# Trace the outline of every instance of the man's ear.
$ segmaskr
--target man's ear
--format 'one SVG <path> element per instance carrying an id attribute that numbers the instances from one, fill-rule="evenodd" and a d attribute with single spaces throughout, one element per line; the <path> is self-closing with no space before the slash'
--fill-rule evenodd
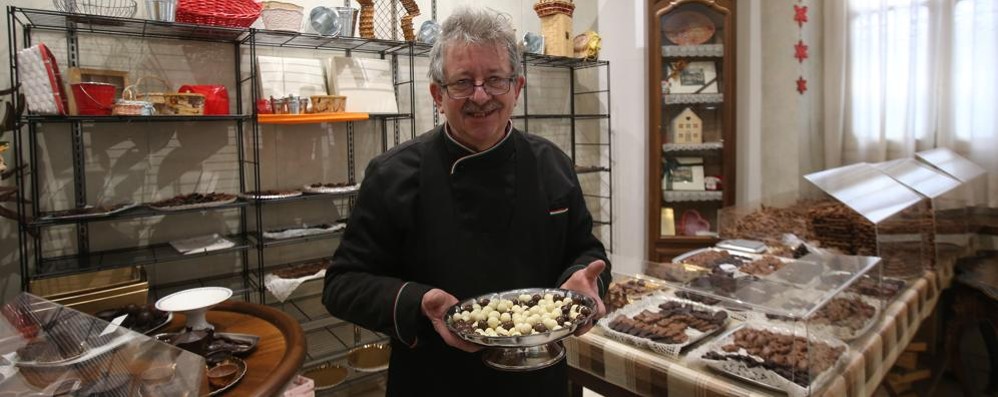
<path id="1" fill-rule="evenodd" d="M 518 99 L 520 93 L 525 84 L 525 77 L 521 75 L 516 78 L 514 90 L 514 99 Z"/>
<path id="2" fill-rule="evenodd" d="M 434 102 L 438 109 L 442 112 L 443 108 L 442 102 L 444 93 L 442 87 L 433 81 L 430 85 L 430 91 L 433 98 Z"/>

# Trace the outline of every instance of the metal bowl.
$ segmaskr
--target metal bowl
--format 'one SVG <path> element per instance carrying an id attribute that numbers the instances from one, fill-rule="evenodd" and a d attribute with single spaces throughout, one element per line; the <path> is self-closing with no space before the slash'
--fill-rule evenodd
<path id="1" fill-rule="evenodd" d="M 312 9 L 309 16 L 311 26 L 318 34 L 325 36 L 337 36 L 340 34 L 341 24 L 337 11 L 323 6 L 319 6 Z"/>
<path id="2" fill-rule="evenodd" d="M 579 326 L 590 321 L 596 312 L 596 303 L 592 298 L 576 292 L 562 289 L 550 288 L 529 288 L 487 294 L 463 301 L 451 307 L 447 313 L 447 325 L 450 330 L 466 341 L 487 347 L 527 347 L 544 345 L 561 339 L 574 333 Z M 498 336 L 494 337 L 475 334 L 464 334 L 455 329 L 449 319 L 455 314 L 460 312 L 463 304 L 472 304 L 482 299 L 488 299 L 492 300 L 499 299 L 515 300 L 521 294 L 533 295 L 538 294 L 543 295 L 547 294 L 562 295 L 571 298 L 575 303 L 591 308 L 591 314 L 586 317 L 585 321 L 579 322 L 572 322 L 572 326 L 536 334 L 517 336 Z"/>

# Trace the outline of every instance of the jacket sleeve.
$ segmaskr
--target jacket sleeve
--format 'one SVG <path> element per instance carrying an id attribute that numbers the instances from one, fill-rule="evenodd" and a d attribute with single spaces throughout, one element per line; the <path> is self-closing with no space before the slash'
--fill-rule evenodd
<path id="1" fill-rule="evenodd" d="M 415 346 L 421 329 L 429 326 L 428 321 L 421 313 L 421 297 L 433 287 L 401 279 L 397 269 L 402 260 L 401 253 L 403 237 L 403 231 L 394 220 L 385 190 L 389 181 L 381 171 L 378 163 L 372 161 L 369 165 L 354 208 L 350 216 L 345 233 L 333 257 L 332 265 L 327 269 L 324 282 L 323 303 L 329 312 L 334 316 L 389 336 L 411 347 Z"/>
<path id="2" fill-rule="evenodd" d="M 603 244 L 592 234 L 593 220 L 585 201 L 578 178 L 573 169 L 568 168 L 568 175 L 571 175 L 572 185 L 569 206 L 569 220 L 567 224 L 565 257 L 564 261 L 568 266 L 559 277 L 556 285 L 561 286 L 575 272 L 583 269 L 590 263 L 596 260 L 603 260 L 606 264 L 606 268 L 600 275 L 597 281 L 600 297 L 604 296 L 612 279 L 611 266 Z M 569 163 L 567 167 L 573 167 Z"/>

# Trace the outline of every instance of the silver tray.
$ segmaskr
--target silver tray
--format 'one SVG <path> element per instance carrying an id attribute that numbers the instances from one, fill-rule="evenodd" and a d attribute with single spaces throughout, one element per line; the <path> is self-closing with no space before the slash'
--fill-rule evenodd
<path id="1" fill-rule="evenodd" d="M 471 299 L 467 299 L 456 304 L 449 309 L 445 315 L 448 329 L 462 339 L 479 345 L 491 347 L 507 347 L 512 348 L 538 346 L 558 341 L 574 333 L 579 326 L 591 321 L 596 312 L 596 302 L 591 298 L 577 292 L 555 288 L 528 288 L 481 295 Z M 590 308 L 592 313 L 582 322 L 572 322 L 572 326 L 537 334 L 517 336 L 498 336 L 494 337 L 475 334 L 464 334 L 459 332 L 454 328 L 449 320 L 455 313 L 460 313 L 462 305 L 475 303 L 482 298 L 491 300 L 500 299 L 515 300 L 521 294 L 535 295 L 558 294 L 571 298 L 574 302 Z"/>
<path id="2" fill-rule="evenodd" d="M 203 203 L 181 205 L 175 206 L 155 206 L 150 203 L 149 207 L 158 211 L 164 211 L 168 212 L 173 211 L 179 211 L 204 208 L 210 208 L 230 204 L 237 200 L 236 196 L 232 194 L 232 197 L 227 199 Z"/>
<path id="3" fill-rule="evenodd" d="M 809 395 L 823 387 L 828 383 L 832 374 L 836 373 L 843 364 L 850 353 L 849 346 L 842 341 L 832 338 L 812 335 L 809 339 L 815 342 L 822 342 L 834 347 L 845 347 L 834 364 L 824 371 L 811 378 L 808 386 L 802 386 L 772 371 L 759 366 L 759 371 L 765 371 L 771 378 L 781 380 L 780 384 L 772 384 L 759 379 L 754 379 L 728 370 L 724 368 L 721 361 L 705 359 L 700 356 L 708 351 L 715 351 L 724 353 L 721 348 L 738 330 L 748 327 L 755 329 L 781 333 L 796 336 L 801 336 L 787 328 L 779 325 L 760 323 L 742 323 L 709 342 L 695 358 L 711 369 L 758 386 L 773 390 L 786 392 L 792 397 Z M 745 366 L 743 362 L 737 365 Z"/>
<path id="4" fill-rule="evenodd" d="M 96 218 L 108 216 L 134 208 L 138 206 L 138 204 L 128 202 L 130 203 L 125 203 L 115 204 L 120 206 L 104 212 L 100 212 L 83 214 L 65 215 L 59 216 L 51 213 L 40 218 L 40 219 L 44 220 L 48 219 L 57 220 L 82 219 L 89 218 Z M 87 206 L 87 208 L 92 208 L 92 206 Z"/>
<path id="5" fill-rule="evenodd" d="M 685 342 L 672 344 L 654 341 L 650 339 L 638 337 L 614 330 L 610 327 L 610 323 L 619 315 L 631 318 L 645 310 L 657 311 L 659 305 L 669 302 L 675 302 L 692 306 L 693 308 L 715 314 L 719 312 L 726 312 L 725 310 L 693 301 L 666 295 L 652 295 L 639 302 L 630 304 L 621 308 L 599 320 L 597 324 L 606 336 L 617 341 L 629 343 L 641 347 L 645 347 L 658 353 L 673 357 L 677 357 L 683 349 L 700 341 L 710 336 L 721 332 L 727 327 L 730 321 L 730 314 L 717 329 L 707 332 L 702 332 L 691 327 L 687 327 L 684 331 L 688 338 Z"/>

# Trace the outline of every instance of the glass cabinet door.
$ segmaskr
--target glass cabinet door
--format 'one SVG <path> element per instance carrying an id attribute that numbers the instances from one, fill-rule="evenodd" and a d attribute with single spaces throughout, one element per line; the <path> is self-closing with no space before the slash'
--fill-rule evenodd
<path id="1" fill-rule="evenodd" d="M 718 224 L 717 212 L 723 206 L 733 204 L 735 183 L 734 164 L 734 19 L 732 2 L 719 0 L 659 1 L 652 6 L 649 27 L 651 88 L 649 92 L 651 148 L 649 202 L 650 256 L 653 261 L 670 255 L 662 253 L 662 247 L 687 249 L 713 244 Z"/>

